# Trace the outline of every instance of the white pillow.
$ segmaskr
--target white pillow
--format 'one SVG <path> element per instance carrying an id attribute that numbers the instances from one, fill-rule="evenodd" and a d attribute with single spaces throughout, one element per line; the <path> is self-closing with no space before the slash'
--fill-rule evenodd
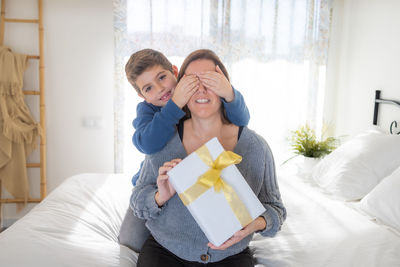
<path id="1" fill-rule="evenodd" d="M 345 200 L 357 200 L 362 198 L 369 192 L 385 177 L 392 173 L 400 164 L 400 136 L 387 134 L 375 130 L 371 130 L 355 137 L 338 148 L 319 162 L 312 171 L 312 178 L 324 189 L 338 198 Z"/>
<path id="2" fill-rule="evenodd" d="M 394 228 L 398 231 L 400 231 L 400 167 L 391 174 L 391 175 L 383 179 L 383 181 L 376 186 L 373 190 L 364 197 L 360 203 L 361 209 L 372 216 L 376 218 L 380 221 Z"/>

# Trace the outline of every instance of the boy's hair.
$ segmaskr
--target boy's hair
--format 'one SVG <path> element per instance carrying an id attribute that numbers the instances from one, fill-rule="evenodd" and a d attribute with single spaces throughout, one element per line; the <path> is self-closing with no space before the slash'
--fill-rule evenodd
<path id="1" fill-rule="evenodd" d="M 184 76 L 186 70 L 190 63 L 197 60 L 204 59 L 211 60 L 216 66 L 218 65 L 226 78 L 229 82 L 229 76 L 226 68 L 220 59 L 212 50 L 206 49 L 201 49 L 194 51 L 187 56 L 183 62 L 179 71 L 177 79 L 179 83 L 180 79 Z M 230 120 L 228 119 L 224 105 L 221 104 L 221 118 L 223 123 L 226 124 L 231 124 Z M 183 109 L 184 110 L 186 114 L 186 118 L 190 118 L 191 117 L 191 113 L 186 104 Z"/>
<path id="2" fill-rule="evenodd" d="M 151 49 L 144 49 L 137 52 L 133 53 L 128 61 L 125 66 L 125 70 L 126 74 L 128 80 L 138 93 L 142 94 L 140 89 L 136 83 L 137 78 L 144 72 L 148 69 L 155 66 L 159 65 L 166 70 L 173 72 L 172 64 L 161 52 Z"/>

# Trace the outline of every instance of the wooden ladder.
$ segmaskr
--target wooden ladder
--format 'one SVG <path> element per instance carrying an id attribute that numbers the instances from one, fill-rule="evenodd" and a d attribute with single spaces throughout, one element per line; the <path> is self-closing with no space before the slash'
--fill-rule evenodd
<path id="1" fill-rule="evenodd" d="M 40 168 L 40 198 L 28 198 L 28 203 L 37 203 L 44 199 L 47 194 L 46 179 L 46 132 L 45 109 L 45 97 L 44 74 L 44 49 L 43 42 L 44 38 L 43 21 L 43 0 L 38 0 L 38 19 L 28 19 L 6 18 L 5 5 L 7 0 L 1 0 L 0 37 L 0 45 L 3 45 L 5 33 L 5 23 L 34 23 L 38 25 L 39 41 L 39 55 L 28 55 L 28 60 L 39 60 L 39 68 L 38 72 L 39 78 L 39 90 L 23 90 L 24 95 L 36 95 L 40 97 L 39 103 L 40 105 L 40 124 L 42 131 L 42 135 L 40 138 L 40 162 L 36 163 L 27 163 L 26 168 Z M 1 221 L 1 205 L 4 203 L 24 203 L 25 199 L 2 198 L 2 190 L 1 179 L 0 181 L 0 223 Z"/>

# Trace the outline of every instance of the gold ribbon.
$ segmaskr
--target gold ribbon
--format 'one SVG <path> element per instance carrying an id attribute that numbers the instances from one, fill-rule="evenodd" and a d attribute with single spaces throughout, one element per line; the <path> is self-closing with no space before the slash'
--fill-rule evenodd
<path id="1" fill-rule="evenodd" d="M 211 168 L 199 178 L 196 183 L 179 195 L 185 206 L 196 200 L 202 194 L 212 187 L 214 187 L 215 192 L 219 192 L 222 190 L 227 201 L 235 215 L 243 227 L 244 227 L 253 220 L 245 206 L 236 193 L 234 189 L 221 178 L 220 174 L 223 169 L 231 165 L 240 163 L 242 159 L 241 156 L 229 151 L 224 151 L 219 155 L 215 161 L 213 161 L 210 153 L 207 147 L 204 145 L 197 150 L 196 153 L 204 163 Z"/>

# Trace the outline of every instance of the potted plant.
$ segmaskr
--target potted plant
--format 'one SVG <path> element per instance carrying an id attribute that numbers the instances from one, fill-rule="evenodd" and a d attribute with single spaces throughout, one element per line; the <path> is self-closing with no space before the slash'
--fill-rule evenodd
<path id="1" fill-rule="evenodd" d="M 293 131 L 290 140 L 290 146 L 295 154 L 296 155 L 284 162 L 285 163 L 289 160 L 297 156 L 302 155 L 304 160 L 303 165 L 303 173 L 309 173 L 315 165 L 321 158 L 330 153 L 337 147 L 338 143 L 338 139 L 333 137 L 329 137 L 323 138 L 328 127 L 324 127 L 321 140 L 318 140 L 315 133 L 315 130 L 311 128 L 308 123 L 301 126 L 295 131 Z"/>

